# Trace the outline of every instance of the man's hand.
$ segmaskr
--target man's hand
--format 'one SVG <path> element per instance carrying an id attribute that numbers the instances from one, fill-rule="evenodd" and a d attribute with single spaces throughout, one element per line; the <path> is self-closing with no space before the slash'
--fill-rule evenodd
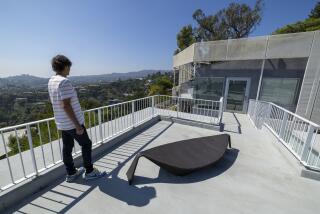
<path id="1" fill-rule="evenodd" d="M 76 133 L 77 135 L 81 135 L 85 132 L 84 131 L 83 127 L 80 126 L 76 128 Z"/>

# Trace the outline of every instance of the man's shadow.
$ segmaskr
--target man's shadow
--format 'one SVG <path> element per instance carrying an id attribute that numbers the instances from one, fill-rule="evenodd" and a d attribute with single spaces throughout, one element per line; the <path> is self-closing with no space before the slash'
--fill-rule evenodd
<path id="1" fill-rule="evenodd" d="M 154 187 L 145 186 L 141 187 L 133 186 L 128 185 L 128 181 L 123 179 L 118 176 L 119 172 L 124 164 L 120 164 L 119 166 L 110 173 L 109 173 L 103 178 L 97 180 L 89 181 L 84 181 L 83 179 L 79 179 L 76 183 L 84 185 L 90 185 L 91 188 L 95 188 L 98 187 L 100 191 L 106 194 L 111 197 L 124 202 L 129 205 L 140 207 L 147 205 L 152 199 L 156 197 L 156 191 Z"/>

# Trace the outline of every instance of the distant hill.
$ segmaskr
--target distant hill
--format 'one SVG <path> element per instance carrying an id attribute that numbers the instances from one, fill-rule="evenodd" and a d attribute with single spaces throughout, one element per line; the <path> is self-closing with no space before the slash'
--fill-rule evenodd
<path id="1" fill-rule="evenodd" d="M 47 83 L 48 81 L 48 79 L 47 78 L 43 78 L 30 75 L 26 74 L 22 74 L 24 75 L 12 76 L 6 78 L 2 78 L 3 81 L 7 84 L 19 86 L 27 86 L 31 87 L 36 86 L 40 86 Z M 1 85 L 1 81 L 0 83 Z"/>
<path id="2" fill-rule="evenodd" d="M 170 72 L 169 70 L 143 70 L 139 71 L 136 71 L 124 73 L 117 73 L 105 74 L 97 75 L 77 76 L 70 76 L 70 80 L 75 83 L 87 83 L 106 82 L 111 82 L 116 81 L 119 79 L 123 80 L 135 78 L 140 78 L 148 76 L 150 74 L 161 72 L 161 73 Z"/>
<path id="3" fill-rule="evenodd" d="M 111 82 L 116 81 L 119 79 L 124 80 L 134 78 L 140 78 L 145 77 L 151 74 L 159 72 L 163 73 L 170 72 L 170 70 L 140 70 L 142 71 L 138 71 L 123 73 L 116 73 L 96 75 L 78 76 L 70 76 L 69 79 L 75 84 L 100 83 L 98 82 Z M 9 86 L 23 87 L 23 86 L 35 88 L 42 87 L 46 87 L 48 80 L 48 78 L 43 78 L 25 74 L 22 75 L 14 76 L 4 78 L 0 78 L 0 88 L 6 87 Z"/>

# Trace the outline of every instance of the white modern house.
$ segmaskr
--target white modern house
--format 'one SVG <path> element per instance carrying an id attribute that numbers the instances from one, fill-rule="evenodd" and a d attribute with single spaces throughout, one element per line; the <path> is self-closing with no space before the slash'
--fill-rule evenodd
<path id="1" fill-rule="evenodd" d="M 175 89 L 181 97 L 198 98 L 216 100 L 221 96 L 225 98 L 224 106 L 226 111 L 247 112 L 248 104 L 250 99 L 254 99 L 272 102 L 315 122 L 320 123 L 320 90 L 319 86 L 320 76 L 320 31 L 253 37 L 249 38 L 204 42 L 195 43 L 173 57 L 173 65 L 178 82 L 178 86 Z"/>

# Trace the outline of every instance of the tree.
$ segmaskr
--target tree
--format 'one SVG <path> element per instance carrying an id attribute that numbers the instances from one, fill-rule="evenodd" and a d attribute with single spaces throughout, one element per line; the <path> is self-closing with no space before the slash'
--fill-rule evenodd
<path id="1" fill-rule="evenodd" d="M 197 22 L 198 26 L 194 29 L 195 33 L 195 39 L 198 41 L 210 41 L 215 40 L 226 39 L 227 37 L 227 27 L 225 23 L 221 22 L 222 19 L 216 15 L 212 15 L 206 16 L 202 10 L 200 9 L 199 9 L 195 11 L 193 15 L 193 19 Z"/>
<path id="2" fill-rule="evenodd" d="M 96 108 L 100 106 L 101 106 L 101 104 L 99 100 L 93 97 L 90 97 L 86 99 L 82 99 L 81 102 L 80 100 L 82 108 L 85 109 L 89 109 Z"/>
<path id="3" fill-rule="evenodd" d="M 309 15 L 309 17 L 304 20 L 296 22 L 297 23 L 290 24 L 276 30 L 273 34 L 281 34 L 290 33 L 305 32 L 309 31 L 320 30 L 320 2 L 317 2 L 314 8 L 315 9 L 312 9 Z"/>
<path id="4" fill-rule="evenodd" d="M 216 16 L 220 27 L 226 27 L 227 38 L 237 38 L 248 37 L 250 33 L 252 33 L 256 27 L 256 26 L 260 24 L 262 15 L 262 11 L 264 4 L 263 0 L 258 0 L 253 8 L 245 4 L 231 3 L 227 9 L 223 9 L 218 12 Z"/>
<path id="5" fill-rule="evenodd" d="M 315 9 L 312 9 L 309 15 L 309 18 L 320 18 L 320 2 L 317 2 L 314 8 Z"/>
<path id="6" fill-rule="evenodd" d="M 170 91 L 172 89 L 173 85 L 172 81 L 169 76 L 164 75 L 159 77 L 154 81 L 154 83 L 150 85 L 149 90 L 149 95 L 169 95 L 171 94 Z"/>
<path id="7" fill-rule="evenodd" d="M 219 40 L 231 38 L 239 38 L 246 37 L 255 30 L 256 26 L 260 24 L 262 15 L 262 11 L 264 6 L 263 0 L 257 0 L 255 6 L 252 8 L 246 4 L 232 3 L 226 8 L 219 11 L 215 14 L 211 15 L 206 15 L 201 9 L 197 9 L 193 14 L 193 18 L 197 25 L 193 30 L 191 25 L 185 26 L 181 29 L 177 36 L 177 41 L 179 49 L 175 53 L 181 51 L 193 43 L 197 41 L 206 41 Z"/>
<path id="8" fill-rule="evenodd" d="M 191 25 L 187 25 L 189 26 L 184 26 L 177 35 L 177 44 L 179 49 L 177 49 L 175 53 L 177 53 L 182 50 L 186 48 L 195 42 L 195 38 L 193 33 L 193 29 Z"/>

